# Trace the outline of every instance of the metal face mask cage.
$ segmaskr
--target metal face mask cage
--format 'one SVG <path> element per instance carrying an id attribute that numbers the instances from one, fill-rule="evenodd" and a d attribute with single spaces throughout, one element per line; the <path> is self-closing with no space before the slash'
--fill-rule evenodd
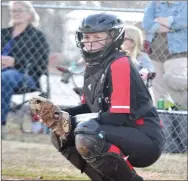
<path id="1" fill-rule="evenodd" d="M 83 33 L 85 32 L 76 31 L 76 37 L 75 35 L 76 45 L 79 49 L 80 47 L 81 53 L 84 59 L 90 61 L 99 59 L 105 57 L 109 52 L 120 49 L 121 43 L 122 45 L 124 38 L 123 40 L 125 28 L 126 27 L 122 26 L 118 28 L 116 29 L 117 28 L 110 29 L 112 30 L 102 31 L 107 33 L 107 38 L 102 40 L 106 40 L 106 43 L 103 48 L 96 51 L 89 51 L 85 50 L 85 48 L 84 43 L 88 43 L 86 42 L 82 42 L 83 38 Z M 98 41 L 88 42 L 89 43 L 94 43 L 98 42 L 100 45 L 100 41 L 103 41 L 101 40 L 96 40 Z M 109 38 L 112 41 L 107 42 Z"/>

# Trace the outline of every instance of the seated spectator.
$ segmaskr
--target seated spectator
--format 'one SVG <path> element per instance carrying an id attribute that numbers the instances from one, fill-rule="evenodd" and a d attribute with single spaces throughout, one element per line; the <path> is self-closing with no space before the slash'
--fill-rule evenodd
<path id="1" fill-rule="evenodd" d="M 143 21 L 143 26 L 145 33 L 146 37 L 145 46 L 145 51 L 152 56 L 155 55 L 154 60 L 160 60 L 154 62 L 157 72 L 156 78 L 154 82 L 154 92 L 158 94 L 157 99 L 161 96 L 165 96 L 170 95 L 172 100 L 183 109 L 187 109 L 187 1 L 151 1 L 148 5 L 145 11 Z M 152 46 L 155 44 L 155 47 Z"/>
<path id="2" fill-rule="evenodd" d="M 24 79 L 28 87 L 34 88 L 39 87 L 39 78 L 44 72 L 47 68 L 48 64 L 49 46 L 43 33 L 39 30 L 36 27 L 39 21 L 39 17 L 32 5 L 29 1 L 12 1 L 10 4 L 10 11 L 11 19 L 10 23 L 11 27 L 7 28 L 3 28 L 1 31 L 2 47 L 1 58 L 2 56 L 2 86 L 1 93 L 2 97 L 1 106 L 2 107 L 1 122 L 2 128 L 5 129 L 7 115 L 10 109 L 9 105 L 11 100 L 12 95 L 15 93 L 15 89 L 22 87 Z M 28 70 L 28 74 L 29 75 L 25 76 L 26 68 Z"/>
<path id="3" fill-rule="evenodd" d="M 143 44 L 143 36 L 141 30 L 135 26 L 128 25 L 130 26 L 125 26 L 125 32 L 124 41 L 122 45 L 122 49 L 129 54 L 129 55 L 134 63 L 142 78 L 145 84 L 147 84 L 148 78 L 148 74 L 152 72 L 152 73 L 155 72 L 154 66 L 153 65 L 149 57 L 146 53 L 142 52 Z M 154 97 L 153 92 L 151 87 L 148 87 L 153 100 L 154 102 Z"/>

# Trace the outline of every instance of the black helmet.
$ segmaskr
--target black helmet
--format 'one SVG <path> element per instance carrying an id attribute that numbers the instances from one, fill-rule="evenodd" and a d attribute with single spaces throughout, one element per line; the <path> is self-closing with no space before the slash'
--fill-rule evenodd
<path id="1" fill-rule="evenodd" d="M 86 61 L 91 61 L 92 59 L 92 62 L 96 60 L 96 61 L 100 59 L 100 60 L 107 56 L 108 56 L 108 54 L 119 50 L 123 42 L 124 38 L 124 25 L 122 21 L 116 15 L 105 13 L 100 13 L 96 14 L 90 15 L 83 19 L 81 24 L 76 32 L 76 41 L 77 47 L 81 48 L 81 52 L 83 57 Z M 84 44 L 82 41 L 83 37 L 83 33 L 95 33 L 98 32 L 107 32 L 108 36 L 110 36 L 112 41 L 106 44 L 102 50 L 95 52 L 89 52 L 84 49 Z"/>

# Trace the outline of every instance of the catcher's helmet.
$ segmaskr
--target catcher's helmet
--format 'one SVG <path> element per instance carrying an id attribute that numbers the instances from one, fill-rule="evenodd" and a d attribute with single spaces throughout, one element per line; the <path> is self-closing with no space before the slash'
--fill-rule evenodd
<path id="1" fill-rule="evenodd" d="M 113 52 L 119 50 L 121 45 L 122 45 L 124 37 L 124 25 L 121 19 L 119 19 L 116 15 L 104 13 L 100 13 L 96 14 L 90 15 L 83 19 L 81 24 L 76 32 L 76 41 L 77 47 L 81 48 L 81 52 L 83 57 L 86 61 L 96 60 L 101 59 L 107 56 L 108 54 Z M 91 52 L 87 51 L 84 47 L 84 43 L 82 41 L 83 37 L 83 33 L 95 33 L 98 32 L 106 32 L 111 39 L 111 41 L 105 45 L 103 49 L 96 52 Z"/>

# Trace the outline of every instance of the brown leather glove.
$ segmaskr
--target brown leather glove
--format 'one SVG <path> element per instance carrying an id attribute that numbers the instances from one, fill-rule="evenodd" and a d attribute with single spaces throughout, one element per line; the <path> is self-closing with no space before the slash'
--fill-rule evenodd
<path id="1" fill-rule="evenodd" d="M 38 96 L 37 97 L 33 97 L 29 102 L 32 112 L 38 114 L 40 118 L 40 121 L 44 123 L 47 127 L 51 128 L 54 133 L 64 139 L 66 139 L 71 130 L 71 121 L 69 113 L 66 112 L 61 110 L 58 106 L 54 105 L 52 102 L 45 98 Z"/>

